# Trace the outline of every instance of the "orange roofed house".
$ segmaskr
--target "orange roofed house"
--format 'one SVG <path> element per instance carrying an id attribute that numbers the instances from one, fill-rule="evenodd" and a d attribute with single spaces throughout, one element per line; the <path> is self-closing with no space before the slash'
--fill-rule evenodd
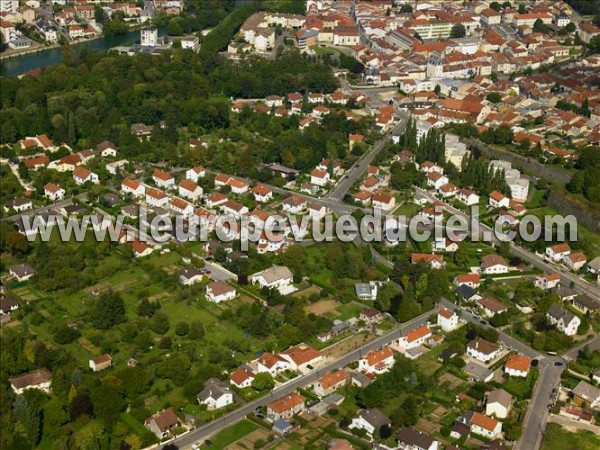
<path id="1" fill-rule="evenodd" d="M 290 348 L 279 355 L 282 358 L 288 361 L 292 370 L 296 370 L 302 372 L 308 371 L 323 359 L 320 352 L 309 345 L 303 344 L 298 345 Z"/>
<path id="2" fill-rule="evenodd" d="M 89 367 L 93 370 L 91 371 L 97 372 L 106 369 L 112 365 L 112 357 L 108 354 L 106 354 L 89 360 Z"/>
<path id="3" fill-rule="evenodd" d="M 331 371 L 324 374 L 321 378 L 314 386 L 314 392 L 320 397 L 327 396 L 346 384 L 350 378 L 349 372 L 343 369 L 339 370 Z"/>
<path id="4" fill-rule="evenodd" d="M 171 431 L 178 423 L 178 418 L 172 408 L 168 408 L 164 410 L 156 413 L 150 417 L 145 422 L 145 426 L 160 439 L 162 439 L 170 435 Z"/>
<path id="5" fill-rule="evenodd" d="M 359 360 L 358 369 L 368 373 L 381 374 L 386 372 L 394 366 L 395 362 L 393 353 L 390 347 L 385 347 L 382 349 L 369 351 L 365 357 Z"/>
<path id="6" fill-rule="evenodd" d="M 407 333 L 403 336 L 398 339 L 398 344 L 401 348 L 405 350 L 409 350 L 420 346 L 424 344 L 432 335 L 432 333 L 428 326 L 423 325 Z"/>
<path id="7" fill-rule="evenodd" d="M 299 413 L 303 412 L 305 409 L 306 398 L 294 392 L 294 393 L 289 394 L 280 399 L 268 404 L 267 407 L 267 419 L 274 422 L 280 419 L 288 419 Z"/>
<path id="8" fill-rule="evenodd" d="M 512 376 L 525 378 L 528 376 L 530 368 L 532 363 L 532 359 L 528 357 L 522 355 L 516 354 L 512 354 L 508 359 L 505 364 L 504 370 L 506 374 Z"/>

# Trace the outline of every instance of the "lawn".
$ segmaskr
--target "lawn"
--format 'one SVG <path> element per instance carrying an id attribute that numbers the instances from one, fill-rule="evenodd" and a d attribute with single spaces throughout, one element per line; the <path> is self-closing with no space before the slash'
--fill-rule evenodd
<path id="1" fill-rule="evenodd" d="M 528 377 L 524 379 L 512 377 L 508 378 L 502 385 L 502 388 L 520 400 L 523 400 L 531 397 L 532 390 L 534 385 L 537 378 L 537 372 L 533 369 L 528 376 Z"/>
<path id="2" fill-rule="evenodd" d="M 574 433 L 569 432 L 559 425 L 557 424 L 549 423 L 541 446 L 541 450 L 553 450 L 557 449 L 566 450 L 595 450 L 600 448 L 600 437 L 591 432 L 585 431 Z"/>
<path id="3" fill-rule="evenodd" d="M 412 202 L 405 202 L 393 211 L 393 216 L 401 216 L 412 217 L 416 215 L 420 210 L 420 206 Z"/>
<path id="4" fill-rule="evenodd" d="M 242 420 L 236 424 L 219 432 L 212 440 L 213 445 L 209 447 L 203 444 L 202 448 L 209 448 L 213 450 L 225 449 L 230 445 L 247 435 L 258 429 L 258 425 L 247 420 Z"/>

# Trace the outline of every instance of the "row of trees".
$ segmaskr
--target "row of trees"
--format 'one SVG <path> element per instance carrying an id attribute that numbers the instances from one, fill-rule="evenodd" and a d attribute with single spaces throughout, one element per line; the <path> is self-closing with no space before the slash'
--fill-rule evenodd
<path id="1" fill-rule="evenodd" d="M 494 190 L 498 191 L 510 197 L 510 189 L 506 181 L 505 170 L 495 170 L 489 166 L 489 160 L 482 158 L 477 158 L 472 154 L 468 157 L 463 158 L 459 175 L 460 184 L 463 186 L 470 186 L 478 192 L 483 194 L 487 194 Z"/>

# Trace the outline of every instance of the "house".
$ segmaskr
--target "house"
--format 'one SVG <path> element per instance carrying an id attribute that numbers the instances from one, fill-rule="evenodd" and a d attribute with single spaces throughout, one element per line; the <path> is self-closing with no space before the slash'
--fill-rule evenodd
<path id="1" fill-rule="evenodd" d="M 242 215 L 248 214 L 249 212 L 248 208 L 244 205 L 238 202 L 232 200 L 228 200 L 220 206 L 223 214 L 228 215 L 238 219 L 242 217 Z"/>
<path id="2" fill-rule="evenodd" d="M 36 171 L 40 168 L 45 167 L 50 163 L 49 156 L 43 155 L 41 156 L 28 158 L 23 160 L 23 164 L 28 170 L 32 170 Z"/>
<path id="3" fill-rule="evenodd" d="M 469 189 L 461 189 L 456 193 L 456 197 L 459 201 L 467 206 L 471 206 L 479 203 L 479 196 Z"/>
<path id="4" fill-rule="evenodd" d="M 484 297 L 477 300 L 477 302 L 483 311 L 483 315 L 488 318 L 494 317 L 496 314 L 500 314 L 504 313 L 508 311 L 508 307 L 498 300 L 494 298 L 490 297 Z"/>
<path id="5" fill-rule="evenodd" d="M 215 208 L 215 207 L 223 204 L 228 201 L 228 197 L 226 195 L 219 192 L 215 192 L 208 195 L 205 200 L 207 207 L 211 208 Z"/>
<path id="6" fill-rule="evenodd" d="M 298 195 L 294 195 L 289 197 L 282 201 L 282 207 L 284 212 L 288 212 L 292 214 L 300 214 L 307 206 L 307 200 L 303 197 Z"/>
<path id="7" fill-rule="evenodd" d="M 357 297 L 362 300 L 369 300 L 373 301 L 377 299 L 378 284 L 374 282 L 367 283 L 355 283 L 355 292 Z"/>
<path id="8" fill-rule="evenodd" d="M 313 220 L 320 220 L 324 218 L 327 214 L 327 208 L 323 205 L 318 203 L 312 202 L 309 206 L 308 213 L 309 211 L 309 217 Z"/>
<path id="9" fill-rule="evenodd" d="M 279 354 L 279 356 L 289 362 L 291 370 L 299 371 L 303 373 L 307 372 L 313 369 L 315 365 L 319 363 L 323 358 L 322 354 L 317 350 L 310 346 L 305 344 L 300 344 L 295 346 L 294 346 Z"/>
<path id="10" fill-rule="evenodd" d="M 196 397 L 200 405 L 206 405 L 209 411 L 219 409 L 234 403 L 233 397 L 233 393 L 227 384 L 222 381 L 215 378 L 210 378 L 204 383 L 204 388 Z"/>
<path id="11" fill-rule="evenodd" d="M 561 307 L 558 303 L 553 303 L 546 313 L 546 318 L 550 324 L 555 325 L 558 330 L 569 336 L 574 336 L 577 332 L 579 326 L 581 322 L 580 318 L 571 312 Z"/>
<path id="12" fill-rule="evenodd" d="M 486 383 L 491 381 L 494 377 L 494 371 L 493 371 L 482 365 L 473 361 L 469 361 L 463 368 L 463 372 L 467 374 L 472 382 L 482 382 Z"/>
<path id="13" fill-rule="evenodd" d="M 404 426 L 398 433 L 396 437 L 400 449 L 405 450 L 439 450 L 439 442 L 435 440 L 427 434 Z"/>
<path id="14" fill-rule="evenodd" d="M 82 166 L 74 167 L 73 174 L 73 178 L 76 184 L 81 185 L 87 182 L 91 182 L 95 184 L 99 184 L 99 179 L 98 175 L 86 168 Z"/>
<path id="15" fill-rule="evenodd" d="M 455 293 L 457 297 L 465 300 L 469 302 L 475 301 L 482 298 L 475 290 L 466 284 L 462 284 L 456 288 Z"/>
<path id="16" fill-rule="evenodd" d="M 304 411 L 305 407 L 306 398 L 294 392 L 283 397 L 267 405 L 267 419 L 273 422 L 282 419 L 290 419 L 295 415 Z"/>
<path id="17" fill-rule="evenodd" d="M 230 383 L 236 387 L 241 389 L 245 388 L 250 387 L 255 377 L 254 372 L 246 365 L 244 365 L 239 367 L 232 372 L 230 376 Z"/>
<path id="18" fill-rule="evenodd" d="M 12 389 L 19 396 L 29 389 L 38 389 L 48 394 L 51 390 L 51 383 L 52 373 L 46 368 L 39 368 L 21 375 L 14 377 L 8 379 Z"/>
<path id="19" fill-rule="evenodd" d="M 192 181 L 188 179 L 183 179 L 179 184 L 178 189 L 179 195 L 183 197 L 192 201 L 195 201 L 202 196 L 203 192 L 202 188 Z"/>
<path id="20" fill-rule="evenodd" d="M 395 363 L 394 355 L 390 347 L 385 347 L 379 350 L 371 350 L 364 357 L 359 360 L 358 369 L 361 371 L 368 373 L 381 374 L 386 372 L 392 368 Z"/>
<path id="21" fill-rule="evenodd" d="M 29 210 L 33 208 L 33 203 L 30 199 L 20 198 L 14 198 L 14 199 L 7 201 L 3 206 L 6 213 L 12 210 L 16 212 L 23 212 Z"/>
<path id="22" fill-rule="evenodd" d="M 480 283 L 480 275 L 477 273 L 469 273 L 467 274 L 459 274 L 455 276 L 454 281 L 457 286 L 466 285 L 474 289 L 479 287 Z"/>
<path id="23" fill-rule="evenodd" d="M 492 208 L 508 208 L 510 205 L 510 199 L 501 193 L 497 191 L 490 192 L 489 201 L 489 206 Z"/>
<path id="24" fill-rule="evenodd" d="M 353 194 L 353 198 L 356 203 L 358 203 L 363 206 L 367 206 L 371 200 L 372 197 L 372 193 L 367 191 L 365 191 L 361 190 Z"/>
<path id="25" fill-rule="evenodd" d="M 145 200 L 150 206 L 163 208 L 168 206 L 169 202 L 169 197 L 163 192 L 153 188 L 149 188 L 145 194 Z"/>
<path id="26" fill-rule="evenodd" d="M 572 300 L 572 304 L 574 308 L 586 315 L 592 315 L 597 313 L 600 309 L 600 301 L 594 299 L 586 295 L 579 295 Z"/>
<path id="27" fill-rule="evenodd" d="M 89 360 L 89 366 L 92 371 L 96 372 L 104 370 L 112 365 L 112 357 L 108 354 L 106 354 Z"/>
<path id="28" fill-rule="evenodd" d="M 471 432 L 478 435 L 483 436 L 489 439 L 493 439 L 498 438 L 502 430 L 502 423 L 492 418 L 486 416 L 478 412 L 472 412 L 471 416 L 470 421 Z"/>
<path id="29" fill-rule="evenodd" d="M 374 209 L 379 209 L 383 211 L 390 211 L 395 208 L 396 201 L 395 197 L 391 195 L 380 193 L 382 192 L 376 192 L 372 197 L 372 205 Z"/>
<path id="30" fill-rule="evenodd" d="M 572 391 L 573 397 L 573 402 L 577 405 L 586 408 L 592 408 L 590 409 L 600 410 L 600 389 L 591 385 L 585 381 L 580 381 L 577 385 Z"/>
<path id="31" fill-rule="evenodd" d="M 182 269 L 179 273 L 179 279 L 181 283 L 185 286 L 189 286 L 193 285 L 202 281 L 203 277 L 203 272 L 197 269 L 192 267 Z"/>
<path id="32" fill-rule="evenodd" d="M 439 190 L 441 194 L 444 198 L 447 198 L 455 196 L 458 191 L 458 187 L 451 183 L 448 183 L 442 186 L 441 186 Z"/>
<path id="33" fill-rule="evenodd" d="M 437 325 L 441 327 L 443 331 L 449 332 L 453 331 L 459 327 L 459 318 L 458 314 L 454 311 L 450 311 L 443 307 L 438 310 L 437 319 Z"/>
<path id="34" fill-rule="evenodd" d="M 81 155 L 76 154 L 68 154 L 59 160 L 55 167 L 58 172 L 62 172 L 73 171 L 75 167 L 76 167 L 82 163 Z"/>
<path id="35" fill-rule="evenodd" d="M 438 191 L 442 186 L 446 185 L 450 182 L 447 177 L 441 173 L 434 171 L 427 173 L 426 177 L 428 186 Z"/>
<path id="36" fill-rule="evenodd" d="M 191 217 L 194 213 L 194 206 L 190 203 L 180 198 L 176 197 L 172 197 L 169 204 L 169 208 L 175 213 L 187 218 Z"/>
<path id="37" fill-rule="evenodd" d="M 264 287 L 271 289 L 275 288 L 280 289 L 291 285 L 293 281 L 293 274 L 287 267 L 274 265 L 272 267 L 256 273 L 249 277 L 249 281 L 254 284 L 259 284 L 261 288 Z"/>
<path id="38" fill-rule="evenodd" d="M 143 257 L 150 255 L 153 251 L 153 247 L 149 246 L 145 242 L 137 240 L 134 240 L 131 244 L 132 249 L 134 256 L 134 257 L 138 258 Z"/>
<path id="39" fill-rule="evenodd" d="M 372 325 L 380 322 L 385 319 L 384 313 L 376 309 L 372 308 L 366 308 L 360 312 L 359 316 L 359 320 L 361 320 L 368 325 Z"/>
<path id="40" fill-rule="evenodd" d="M 48 182 L 44 187 L 44 196 L 49 199 L 53 201 L 62 200 L 65 195 L 65 190 L 58 185 L 54 183 Z"/>
<path id="41" fill-rule="evenodd" d="M 269 352 L 265 352 L 256 361 L 258 373 L 267 372 L 274 377 L 281 372 L 290 369 L 290 364 L 288 360 L 278 355 Z"/>
<path id="42" fill-rule="evenodd" d="M 560 285 L 560 275 L 557 273 L 544 273 L 544 274 L 537 276 L 534 282 L 534 284 L 537 288 L 545 290 L 556 288 Z"/>
<path id="43" fill-rule="evenodd" d="M 591 260 L 588 264 L 588 271 L 593 274 L 600 274 L 600 256 L 598 256 Z"/>
<path id="44" fill-rule="evenodd" d="M 102 157 L 115 157 L 117 154 L 117 150 L 116 145 L 109 141 L 104 141 L 100 143 L 99 143 L 96 148 Z"/>
<path id="45" fill-rule="evenodd" d="M 121 191 L 125 193 L 130 194 L 136 197 L 141 197 L 145 195 L 145 186 L 141 182 L 128 178 L 123 178 L 121 185 Z"/>
<path id="46" fill-rule="evenodd" d="M 179 421 L 177 416 L 172 408 L 168 408 L 158 412 L 145 420 L 145 427 L 155 434 L 158 439 L 162 439 L 168 437 L 170 434 L 172 429 L 176 427 Z"/>
<path id="47" fill-rule="evenodd" d="M 14 279 L 20 282 L 26 281 L 36 274 L 35 270 L 31 265 L 27 264 L 17 264 L 9 268 L 9 276 Z"/>
<path id="48" fill-rule="evenodd" d="M 443 255 L 434 254 L 416 253 L 411 253 L 411 264 L 417 264 L 422 261 L 428 264 L 434 269 L 440 269 L 445 266 L 444 259 Z"/>
<path id="49" fill-rule="evenodd" d="M 294 428 L 292 424 L 286 420 L 284 419 L 279 419 L 274 422 L 272 427 L 271 429 L 274 434 L 280 436 L 285 436 L 290 433 L 293 429 Z"/>
<path id="50" fill-rule="evenodd" d="M 16 311 L 19 307 L 20 306 L 18 301 L 14 299 L 8 298 L 0 298 L 0 315 L 10 315 L 11 312 Z"/>
<path id="51" fill-rule="evenodd" d="M 228 182 L 228 184 L 231 188 L 232 193 L 240 195 L 245 193 L 248 192 L 249 188 L 249 184 L 243 181 L 235 179 L 236 178 L 230 178 Z"/>
<path id="52" fill-rule="evenodd" d="M 475 340 L 468 343 L 467 348 L 467 355 L 480 361 L 485 363 L 490 361 L 494 359 L 499 355 L 500 351 L 500 346 L 485 340 L 485 339 L 479 337 Z"/>
<path id="53" fill-rule="evenodd" d="M 492 416 L 501 419 L 505 419 L 508 417 L 511 407 L 513 399 L 511 395 L 503 389 L 496 389 L 496 390 L 485 392 L 485 408 L 486 406 L 485 414 L 488 416 Z"/>
<path id="54" fill-rule="evenodd" d="M 482 273 L 487 275 L 494 274 L 501 274 L 508 273 L 509 267 L 505 259 L 498 255 L 493 254 L 489 255 L 486 255 L 481 258 L 481 265 Z"/>
<path id="55" fill-rule="evenodd" d="M 231 300 L 236 297 L 237 293 L 236 289 L 225 282 L 220 280 L 217 280 L 210 283 L 206 286 L 206 298 L 211 301 L 215 303 L 219 303 L 225 301 Z"/>
<path id="56" fill-rule="evenodd" d="M 198 165 L 186 171 L 186 179 L 196 183 L 198 182 L 198 180 L 206 175 L 206 169 L 203 167 Z"/>
<path id="57" fill-rule="evenodd" d="M 563 262 L 570 270 L 575 271 L 579 270 L 586 264 L 587 260 L 586 256 L 580 252 L 574 252 L 576 253 L 571 253 L 563 258 Z"/>
<path id="58" fill-rule="evenodd" d="M 315 185 L 322 187 L 326 186 L 330 181 L 331 180 L 330 173 L 325 170 L 315 169 L 311 171 L 311 178 L 310 182 Z"/>
<path id="59" fill-rule="evenodd" d="M 391 424 L 391 420 L 382 412 L 376 408 L 369 409 L 365 409 L 359 410 L 357 414 L 353 418 L 349 427 L 350 429 L 365 430 L 368 435 L 373 436 L 383 427 L 389 427 Z"/>
<path id="60" fill-rule="evenodd" d="M 545 253 L 548 258 L 553 262 L 558 263 L 571 253 L 570 246 L 566 243 L 561 243 L 546 248 Z"/>
<path id="61" fill-rule="evenodd" d="M 507 360 L 504 367 L 504 371 L 507 375 L 517 377 L 525 378 L 528 376 L 530 368 L 532 363 L 532 359 L 523 355 L 515 354 L 511 354 Z"/>
<path id="62" fill-rule="evenodd" d="M 378 189 L 381 185 L 381 180 L 377 177 L 373 175 L 370 175 L 361 182 L 361 187 L 359 188 L 363 191 L 369 192 L 373 192 Z"/>
<path id="63" fill-rule="evenodd" d="M 163 188 L 167 188 L 167 189 L 175 187 L 175 178 L 166 172 L 159 169 L 155 169 L 152 175 L 152 178 L 157 187 Z"/>
<path id="64" fill-rule="evenodd" d="M 314 386 L 314 393 L 320 397 L 324 397 L 334 392 L 341 387 L 345 386 L 348 382 L 350 378 L 350 375 L 348 371 L 344 369 L 332 371 L 327 372 L 316 382 Z"/>
<path id="65" fill-rule="evenodd" d="M 419 347 L 426 343 L 428 339 L 432 337 L 432 333 L 429 327 L 425 325 L 423 325 L 409 332 L 402 336 L 398 339 L 398 343 L 399 347 L 406 351 Z"/>
<path id="66" fill-rule="evenodd" d="M 448 238 L 441 237 L 436 239 L 432 242 L 432 251 L 443 251 L 451 253 L 458 251 L 458 243 Z"/>
<path id="67" fill-rule="evenodd" d="M 272 189 L 262 184 L 258 184 L 252 188 L 252 192 L 255 200 L 261 203 L 266 203 L 273 199 L 273 193 Z"/>

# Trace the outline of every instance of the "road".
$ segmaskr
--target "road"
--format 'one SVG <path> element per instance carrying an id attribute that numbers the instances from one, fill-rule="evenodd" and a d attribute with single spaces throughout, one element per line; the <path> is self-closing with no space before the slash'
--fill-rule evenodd
<path id="1" fill-rule="evenodd" d="M 354 185 L 358 179 L 366 173 L 368 168 L 379 154 L 391 141 L 391 134 L 396 133 L 402 133 L 408 121 L 408 117 L 402 117 L 400 121 L 391 132 L 387 134 L 384 138 L 378 141 L 356 161 L 343 177 L 325 197 L 333 200 L 342 201 L 345 196 Z"/>
<path id="2" fill-rule="evenodd" d="M 575 289 L 582 293 L 586 294 L 593 298 L 600 300 L 600 289 L 586 282 L 576 275 L 570 272 L 560 272 L 556 266 L 547 262 L 528 250 L 520 246 L 511 243 L 510 252 L 536 267 L 546 272 L 555 272 L 559 274 L 562 283 L 568 286 L 573 283 Z M 464 212 L 453 207 L 447 203 L 444 203 L 444 208 L 452 214 L 465 218 L 471 224 L 471 216 Z M 490 233 L 490 241 L 497 244 L 501 242 L 496 238 L 492 229 L 483 223 L 478 221 L 480 228 L 480 234 Z M 414 189 L 432 202 L 438 202 L 441 201 L 434 197 L 427 191 L 417 188 Z"/>
<path id="3" fill-rule="evenodd" d="M 237 409 L 178 438 L 172 442 L 180 448 L 184 448 L 207 438 L 224 428 L 241 420 L 247 415 L 252 413 L 258 408 L 274 401 L 300 388 L 315 382 L 325 372 L 342 368 L 361 357 L 371 350 L 379 349 L 397 339 L 404 333 L 427 322 L 427 318 L 431 315 L 433 311 L 428 311 L 405 323 L 400 327 L 348 353 L 342 357 L 306 375 L 299 377 L 276 389 L 269 395 L 242 405 Z"/>

